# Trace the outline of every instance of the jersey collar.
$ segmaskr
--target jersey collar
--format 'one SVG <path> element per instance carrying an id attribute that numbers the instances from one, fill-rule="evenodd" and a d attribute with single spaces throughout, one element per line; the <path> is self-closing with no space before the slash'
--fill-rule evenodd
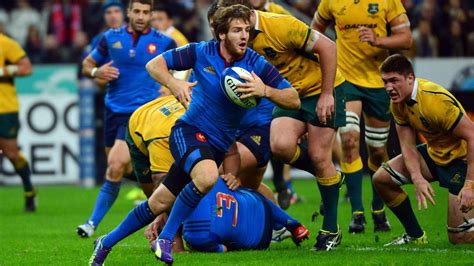
<path id="1" fill-rule="evenodd" d="M 417 104 L 416 98 L 418 90 L 418 84 L 419 86 L 418 79 L 415 79 L 413 87 L 413 89 L 410 100 L 406 103 L 410 106 L 413 106 L 416 102 Z"/>

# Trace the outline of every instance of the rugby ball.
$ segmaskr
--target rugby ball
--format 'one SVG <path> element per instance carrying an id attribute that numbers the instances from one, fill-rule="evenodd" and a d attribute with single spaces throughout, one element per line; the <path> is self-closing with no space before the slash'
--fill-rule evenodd
<path id="1" fill-rule="evenodd" d="M 239 77 L 242 76 L 246 76 L 252 78 L 251 73 L 244 69 L 239 67 L 227 67 L 222 73 L 220 82 L 221 88 L 228 99 L 235 104 L 241 107 L 246 108 L 251 108 L 257 106 L 257 99 L 254 97 L 243 99 L 239 98 L 244 94 L 236 91 L 238 86 L 236 85 L 247 82 Z"/>

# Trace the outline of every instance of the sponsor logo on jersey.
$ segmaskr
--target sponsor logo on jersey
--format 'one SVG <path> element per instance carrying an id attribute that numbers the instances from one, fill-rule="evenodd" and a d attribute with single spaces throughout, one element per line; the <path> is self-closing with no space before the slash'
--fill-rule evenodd
<path id="1" fill-rule="evenodd" d="M 368 12 L 373 15 L 377 13 L 378 13 L 379 10 L 378 3 L 369 3 L 368 6 Z"/>
<path id="2" fill-rule="evenodd" d="M 118 49 L 122 49 L 123 47 L 120 41 L 115 42 L 112 46 L 112 48 Z"/>
<path id="3" fill-rule="evenodd" d="M 204 71 L 208 73 L 213 74 L 215 75 L 216 73 L 213 67 L 211 66 L 207 66 L 209 67 L 206 67 L 205 66 Z"/>
<path id="4" fill-rule="evenodd" d="M 255 135 L 251 136 L 251 138 L 256 144 L 260 146 L 261 142 L 261 136 L 259 135 Z"/>
<path id="5" fill-rule="evenodd" d="M 375 23 L 371 24 L 351 24 L 339 25 L 337 26 L 340 31 L 343 31 L 351 29 L 356 29 L 360 27 L 366 27 L 372 29 L 373 29 L 377 28 L 377 24 Z"/>
<path id="6" fill-rule="evenodd" d="M 147 50 L 150 54 L 154 54 L 157 50 L 157 48 L 155 44 L 151 43 L 152 44 L 148 44 L 147 49 Z"/>
<path id="7" fill-rule="evenodd" d="M 207 140 L 205 136 L 200 132 L 196 133 L 196 139 L 201 142 L 207 142 Z"/>

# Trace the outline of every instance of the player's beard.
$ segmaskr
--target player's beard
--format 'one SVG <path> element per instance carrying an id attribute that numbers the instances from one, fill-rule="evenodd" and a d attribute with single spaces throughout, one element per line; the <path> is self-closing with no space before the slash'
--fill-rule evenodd
<path id="1" fill-rule="evenodd" d="M 244 55 L 247 47 L 247 44 L 243 50 L 241 47 L 240 47 L 238 42 L 232 42 L 231 40 L 227 39 L 225 39 L 224 42 L 224 47 L 233 58 L 238 58 Z"/>

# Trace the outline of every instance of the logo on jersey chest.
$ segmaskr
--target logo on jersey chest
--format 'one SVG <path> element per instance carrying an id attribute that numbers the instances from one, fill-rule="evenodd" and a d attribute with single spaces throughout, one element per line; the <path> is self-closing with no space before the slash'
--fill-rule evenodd
<path id="1" fill-rule="evenodd" d="M 200 132 L 196 133 L 196 139 L 201 142 L 207 142 L 207 140 L 205 136 Z"/>
<path id="2" fill-rule="evenodd" d="M 150 54 L 154 54 L 157 50 L 157 46 L 155 44 L 151 43 L 147 45 L 147 50 Z"/>
<path id="3" fill-rule="evenodd" d="M 205 67 L 203 70 L 208 73 L 213 74 L 215 75 L 216 73 L 213 67 L 211 66 L 207 66 L 209 67 Z"/>
<path id="4" fill-rule="evenodd" d="M 122 49 L 123 47 L 120 41 L 115 42 L 112 46 L 112 48 L 118 49 Z"/>
<path id="5" fill-rule="evenodd" d="M 272 59 L 274 59 L 275 58 L 277 54 L 275 50 L 273 48 L 269 47 L 265 48 L 263 50 L 266 56 Z"/>
<path id="6" fill-rule="evenodd" d="M 460 173 L 457 173 L 451 178 L 450 183 L 459 184 L 461 181 L 461 177 Z"/>
<path id="7" fill-rule="evenodd" d="M 369 3 L 368 6 L 368 12 L 373 15 L 377 13 L 378 13 L 379 9 L 378 3 Z"/>
<path id="8" fill-rule="evenodd" d="M 256 144 L 260 146 L 261 142 L 261 136 L 259 135 L 255 135 L 251 136 L 251 138 Z"/>

